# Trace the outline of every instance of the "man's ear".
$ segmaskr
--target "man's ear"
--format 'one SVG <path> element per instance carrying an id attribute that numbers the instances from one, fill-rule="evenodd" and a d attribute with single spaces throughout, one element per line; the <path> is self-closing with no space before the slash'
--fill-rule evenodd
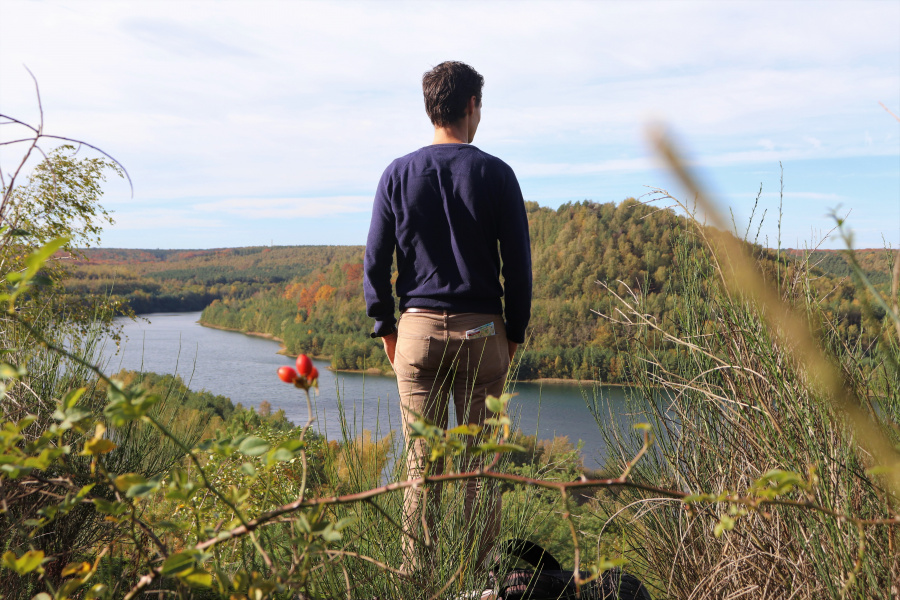
<path id="1" fill-rule="evenodd" d="M 470 97 L 465 110 L 465 114 L 468 116 L 474 114 L 477 103 L 478 105 L 477 99 L 474 95 Z"/>

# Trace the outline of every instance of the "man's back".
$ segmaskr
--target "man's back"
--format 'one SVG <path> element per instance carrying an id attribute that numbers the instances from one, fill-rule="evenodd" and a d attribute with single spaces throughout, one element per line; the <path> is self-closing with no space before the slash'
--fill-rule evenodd
<path id="1" fill-rule="evenodd" d="M 530 309 L 531 276 L 527 222 L 520 189 L 512 169 L 502 161 L 468 144 L 439 144 L 427 146 L 394 161 L 384 172 L 377 192 L 367 247 L 367 266 L 388 266 L 395 245 L 399 275 L 396 286 L 401 311 L 411 307 L 445 309 L 456 311 L 501 314 L 504 291 L 500 284 L 501 250 L 504 256 L 504 273 L 507 305 L 506 310 L 511 339 L 522 341 Z M 366 293 L 371 316 L 393 311 L 393 300 L 385 272 L 367 278 Z"/>

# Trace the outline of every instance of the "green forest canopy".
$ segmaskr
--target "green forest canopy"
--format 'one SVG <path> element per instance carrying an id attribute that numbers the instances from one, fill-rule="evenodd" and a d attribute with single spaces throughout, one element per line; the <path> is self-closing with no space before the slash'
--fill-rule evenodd
<path id="1" fill-rule="evenodd" d="M 110 294 L 128 302 L 135 312 L 203 310 L 202 322 L 211 325 L 272 334 L 284 341 L 287 351 L 330 358 L 336 369 L 390 369 L 378 343 L 366 337 L 373 323 L 366 317 L 362 291 L 362 246 L 279 246 L 202 250 L 150 250 L 88 249 L 65 286 L 71 295 Z M 612 294 L 640 294 L 645 312 L 665 327 L 670 312 L 677 309 L 678 290 L 669 283 L 668 274 L 674 266 L 676 244 L 701 253 L 703 246 L 675 213 L 629 199 L 619 204 L 584 202 L 564 205 L 555 210 L 526 202 L 533 246 L 534 301 L 528 342 L 521 357 L 519 379 L 549 378 L 590 379 L 619 383 L 630 381 L 620 357 L 626 332 L 595 313 L 612 314 L 616 301 Z M 818 273 L 813 291 L 826 305 L 835 328 L 848 343 L 870 344 L 876 338 L 882 314 L 867 314 L 857 297 L 844 256 L 840 252 L 786 250 L 780 253 L 747 244 L 773 278 L 778 270 L 783 281 L 791 281 L 790 273 L 809 268 Z M 883 250 L 857 250 L 857 258 L 874 284 L 888 285 L 891 255 Z M 674 356 L 675 348 L 663 346 L 663 351 Z"/>

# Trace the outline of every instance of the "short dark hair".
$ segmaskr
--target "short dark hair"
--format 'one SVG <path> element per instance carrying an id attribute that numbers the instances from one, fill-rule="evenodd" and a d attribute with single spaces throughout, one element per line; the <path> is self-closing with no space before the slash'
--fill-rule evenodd
<path id="1" fill-rule="evenodd" d="M 470 66 L 464 63 L 456 61 L 446 61 L 436 66 L 424 74 L 422 79 L 426 112 L 434 125 L 444 127 L 448 126 L 464 117 L 466 107 L 470 98 L 474 95 L 479 106 L 481 105 L 482 93 L 484 78 Z"/>

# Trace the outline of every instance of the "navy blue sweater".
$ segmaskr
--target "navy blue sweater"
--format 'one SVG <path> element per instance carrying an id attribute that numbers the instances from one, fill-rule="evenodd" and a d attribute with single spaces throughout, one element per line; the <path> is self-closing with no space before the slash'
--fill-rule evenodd
<path id="1" fill-rule="evenodd" d="M 375 318 L 375 336 L 391 333 L 395 327 L 395 307 L 391 287 L 391 265 L 396 250 L 398 274 L 396 289 L 400 311 L 410 307 L 445 309 L 452 312 L 474 312 L 505 315 L 508 340 L 523 343 L 530 315 L 532 278 L 528 224 L 522 194 L 514 173 L 507 164 L 469 144 L 437 144 L 422 148 L 392 162 L 382 176 L 375 197 L 364 262 L 364 289 L 368 316 Z M 500 281 L 502 259 L 503 287 Z"/>

